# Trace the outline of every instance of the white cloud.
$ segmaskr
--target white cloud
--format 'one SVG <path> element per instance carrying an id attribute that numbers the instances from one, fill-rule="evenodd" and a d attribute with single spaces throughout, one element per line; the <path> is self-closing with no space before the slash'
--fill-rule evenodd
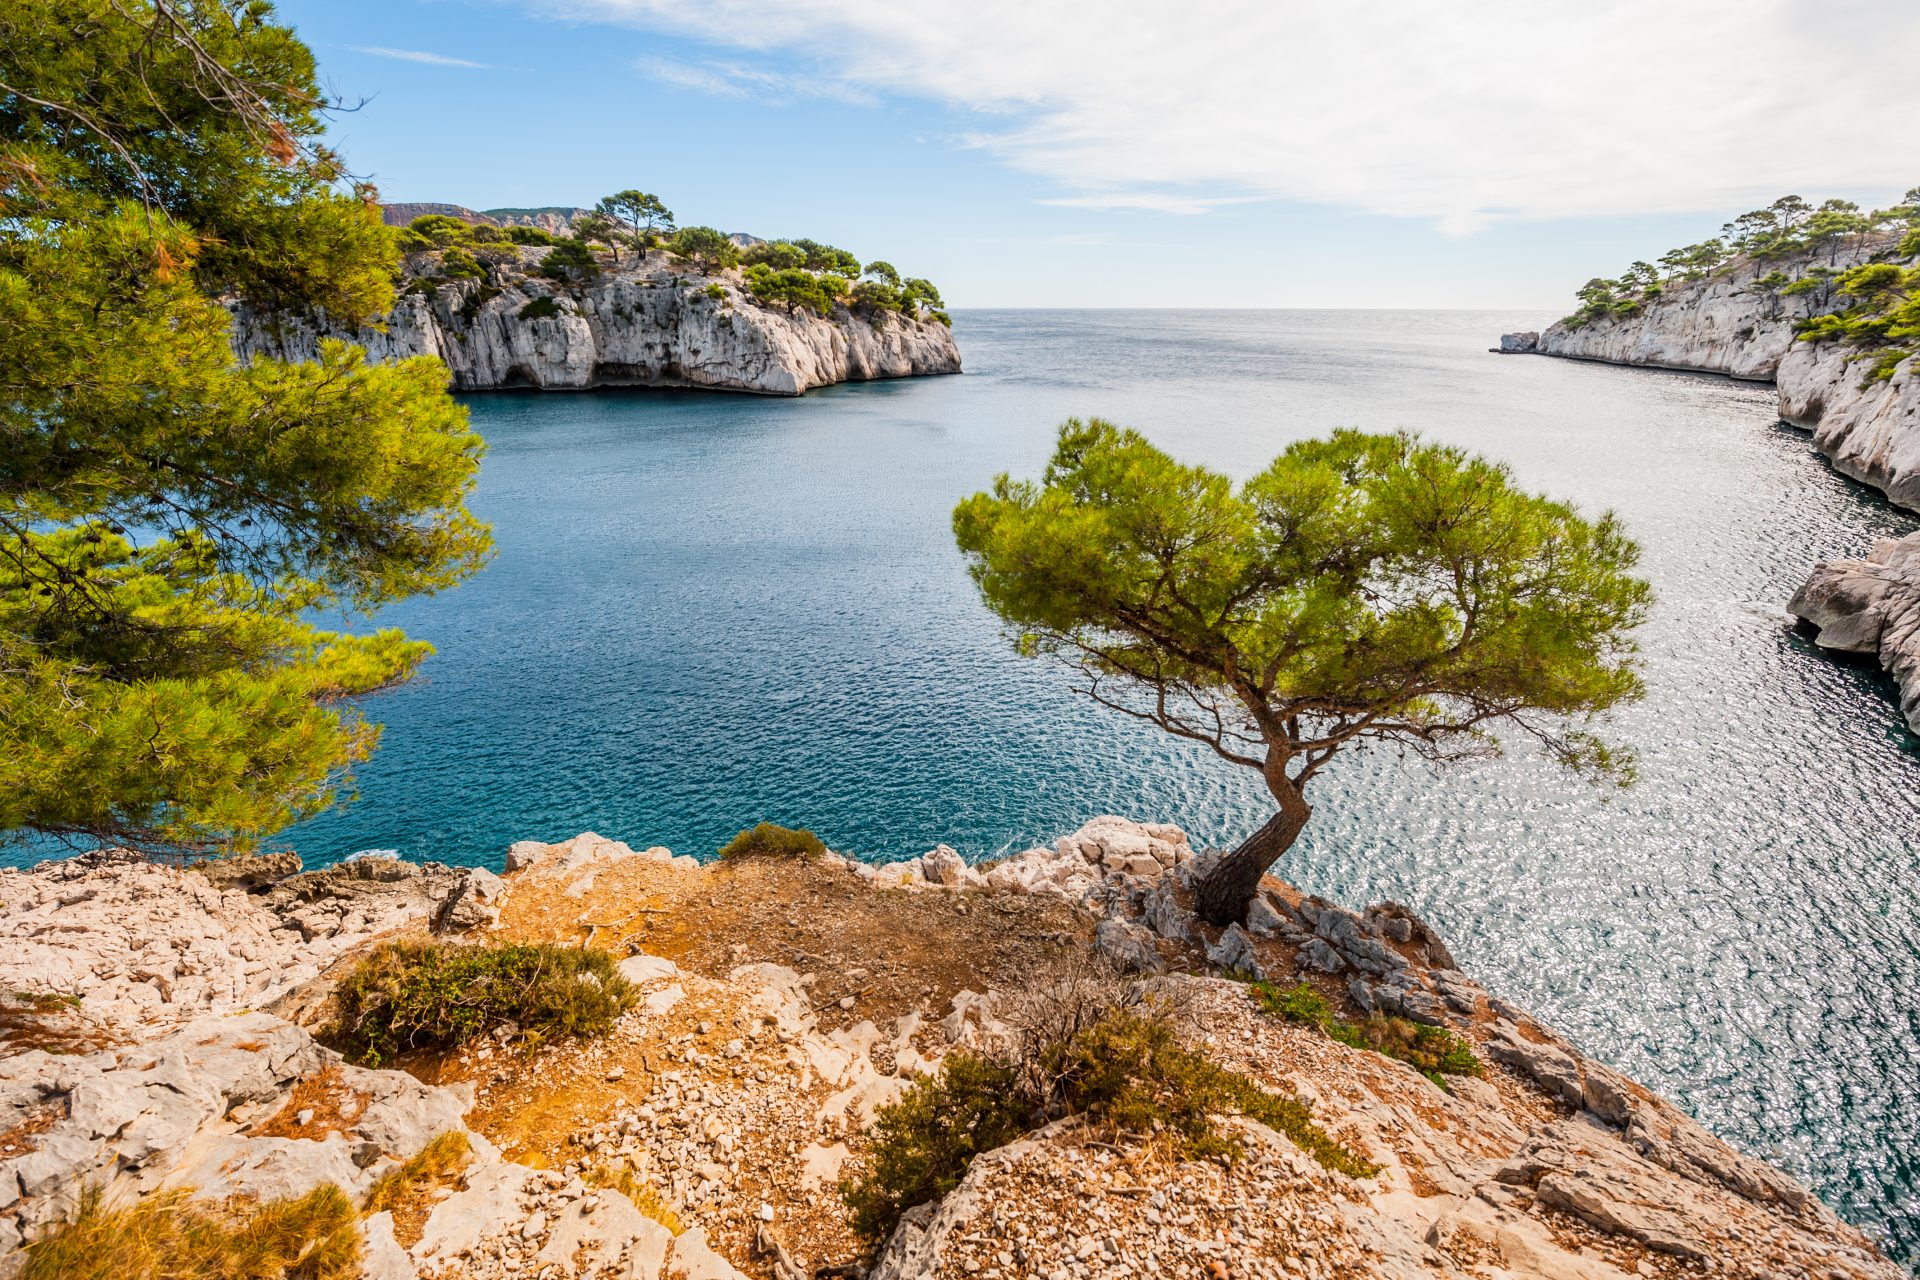
<path id="1" fill-rule="evenodd" d="M 379 46 L 366 46 L 350 45 L 345 47 L 364 54 L 384 58 L 438 66 L 472 69 L 496 69 L 492 65 L 425 51 L 399 49 Z"/>
<path id="2" fill-rule="evenodd" d="M 647 55 L 635 60 L 634 67 L 657 81 L 722 97 L 749 98 L 778 105 L 800 98 L 824 99 L 866 107 L 877 103 L 874 94 L 837 79 L 791 75 L 730 62 L 712 61 L 696 63 Z"/>
<path id="3" fill-rule="evenodd" d="M 1784 191 L 1898 190 L 1920 179 L 1920 154 L 1897 123 L 1920 118 L 1920 80 L 1907 64 L 1920 41 L 1920 7 L 1909 0 L 1432 0 L 1198 0 L 1172 8 L 1149 0 L 654 0 L 521 0 L 553 16 L 620 23 L 804 65 L 803 83 L 838 85 L 849 93 L 922 97 L 979 117 L 967 142 L 1061 185 L 1061 203 L 1197 212 L 1242 199 L 1298 199 L 1431 219 L 1460 232 L 1503 219 L 1727 209 Z M 736 92 L 760 94 L 728 71 L 706 68 Z"/>

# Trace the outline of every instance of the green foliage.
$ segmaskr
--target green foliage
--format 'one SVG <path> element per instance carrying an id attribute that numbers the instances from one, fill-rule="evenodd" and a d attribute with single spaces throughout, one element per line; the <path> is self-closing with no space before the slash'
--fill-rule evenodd
<path id="1" fill-rule="evenodd" d="M 392 631 L 345 636 L 312 625 L 316 612 L 377 606 L 461 581 L 487 558 L 488 533 L 464 508 L 482 450 L 435 359 L 371 365 L 358 348 L 327 342 L 316 363 L 234 362 L 222 294 L 270 312 L 323 311 L 346 322 L 374 319 L 391 307 L 398 251 L 369 189 L 340 192 L 341 163 L 318 144 L 324 109 L 310 53 L 265 5 L 230 6 L 211 0 L 49 0 L 0 12 L 0 155 L 0 626 L 0 832 L 42 831 L 94 842 L 196 850 L 239 848 L 336 802 L 378 736 L 343 699 L 404 682 L 429 650 Z"/>
<path id="2" fill-rule="evenodd" d="M 337 990 L 339 1019 L 334 1031 L 351 1059 L 374 1067 L 410 1050 L 453 1048 L 497 1027 L 513 1024 L 525 1042 L 538 1042 L 560 1036 L 584 1037 L 607 1033 L 637 995 L 605 951 L 540 944 L 465 945 L 435 942 L 394 942 L 377 947 L 348 974 Z"/>
<path id="3" fill-rule="evenodd" d="M 1445 1075 L 1481 1076 L 1485 1069 L 1466 1042 L 1444 1029 L 1375 1013 L 1358 1025 L 1335 1016 L 1325 998 L 1315 988 L 1303 982 L 1284 991 L 1263 980 L 1250 985 L 1257 1004 L 1267 1016 L 1298 1024 L 1316 1027 L 1336 1041 L 1354 1048 L 1371 1050 L 1408 1063 L 1443 1089 Z"/>
<path id="4" fill-rule="evenodd" d="M 1388 743 L 1434 763 L 1499 754 L 1498 727 L 1541 745 L 1560 765 L 1628 781 L 1632 764 L 1585 728 L 1602 711 L 1642 695 L 1632 629 L 1645 617 L 1652 591 L 1631 573 L 1640 552 L 1611 514 L 1589 521 L 1569 505 L 1519 490 L 1506 467 L 1408 434 L 1376 435 L 1350 430 L 1296 443 L 1237 489 L 1222 473 L 1176 462 L 1135 432 L 1099 420 L 1066 422 L 1041 483 L 1004 476 L 955 507 L 953 530 L 985 603 L 1008 624 L 1020 653 L 1060 659 L 1099 703 L 1211 748 L 1224 759 L 1258 771 L 1284 812 L 1305 821 L 1304 788 L 1341 749 Z"/>
<path id="5" fill-rule="evenodd" d="M 540 274 L 561 281 L 589 279 L 598 274 L 600 265 L 592 250 L 584 240 L 576 238 L 558 240 L 541 261 Z"/>
<path id="6" fill-rule="evenodd" d="M 725 233 L 710 227 L 697 226 L 683 228 L 676 232 L 670 242 L 671 251 L 682 258 L 691 259 L 703 269 L 710 270 L 732 266 L 739 261 L 739 249 Z"/>
<path id="7" fill-rule="evenodd" d="M 485 270 L 470 252 L 463 248 L 456 247 L 444 250 L 441 254 L 438 273 L 442 277 L 450 279 L 472 278 L 477 279 L 486 277 Z"/>
<path id="8" fill-rule="evenodd" d="M 957 1186 L 976 1156 L 1012 1141 L 1037 1124 L 1058 1115 L 1082 1115 L 1095 1124 L 1168 1143 L 1175 1158 L 1235 1161 L 1244 1153 L 1240 1140 L 1219 1130 L 1218 1116 L 1240 1114 L 1285 1134 L 1324 1167 L 1354 1177 L 1373 1177 L 1377 1168 L 1337 1142 L 1312 1122 L 1311 1108 L 1297 1098 L 1271 1092 L 1178 1043 L 1171 1026 L 1162 1019 L 1114 1009 L 1063 1041 L 1041 1046 L 1030 1061 L 1001 1064 L 961 1050 L 949 1055 L 935 1074 L 915 1082 L 897 1102 L 878 1111 L 865 1172 L 840 1184 L 855 1235 L 871 1248 L 883 1242 L 906 1209 L 943 1196 Z"/>
<path id="9" fill-rule="evenodd" d="M 1806 341 L 1840 341 L 1860 348 L 1869 379 L 1889 379 L 1897 367 L 1920 350 L 1920 266 L 1902 266 L 1894 263 L 1878 262 L 1860 265 L 1835 276 L 1831 282 L 1836 293 L 1852 301 L 1845 309 L 1809 318 L 1796 326 L 1799 339 Z"/>
<path id="10" fill-rule="evenodd" d="M 323 1184 L 302 1197 L 254 1204 L 239 1200 L 224 1208 L 193 1198 L 190 1188 L 154 1192 L 126 1208 L 109 1208 L 98 1186 L 82 1189 L 76 1219 L 28 1245 L 21 1280 L 352 1280 L 361 1274 L 362 1243 L 354 1205 L 337 1185 Z"/>
<path id="11" fill-rule="evenodd" d="M 810 830 L 788 828 L 763 821 L 752 828 L 740 832 L 718 851 L 718 857 L 724 860 L 754 857 L 771 858 L 802 858 L 823 856 L 828 850 L 824 843 Z"/>
<path id="12" fill-rule="evenodd" d="M 893 265 L 883 260 L 878 260 L 865 265 L 862 274 L 895 290 L 901 287 L 902 281 L 899 273 Z"/>
<path id="13" fill-rule="evenodd" d="M 505 238 L 513 244 L 528 246 L 549 246 L 557 243 L 557 237 L 544 228 L 526 225 L 511 225 L 501 229 Z"/>
<path id="14" fill-rule="evenodd" d="M 862 1177 L 841 1184 L 852 1231 L 871 1248 L 883 1242 L 906 1209 L 942 1197 L 955 1188 L 976 1156 L 1015 1140 L 1030 1127 L 1030 1104 L 1016 1091 L 1016 1072 L 961 1049 L 948 1054 L 937 1073 L 913 1082 L 897 1102 L 879 1109 L 870 1135 L 868 1168 Z"/>
<path id="15" fill-rule="evenodd" d="M 741 260 L 744 265 L 750 267 L 768 267 L 775 271 L 804 269 L 808 254 L 797 245 L 784 241 L 763 241 L 743 249 Z"/>
<path id="16" fill-rule="evenodd" d="M 630 243 L 643 250 L 653 242 L 657 231 L 673 231 L 674 216 L 656 196 L 632 188 L 603 198 L 597 203 L 594 214 L 626 226 Z M 579 220 L 575 224 L 577 233 Z"/>
<path id="17" fill-rule="evenodd" d="M 716 301 L 724 300 L 726 296 L 726 291 L 724 286 L 716 282 L 708 285 L 703 291 L 705 296 Z"/>
<path id="18" fill-rule="evenodd" d="M 861 274 L 862 268 L 858 258 L 845 250 L 808 239 L 802 238 L 788 242 L 803 253 L 802 267 L 807 270 L 819 273 L 829 273 L 850 279 Z"/>
<path id="19" fill-rule="evenodd" d="M 555 299 L 550 296 L 541 296 L 532 299 L 519 310 L 518 315 L 521 319 L 533 319 L 548 318 L 561 314 L 562 310 Z"/>
<path id="20" fill-rule="evenodd" d="M 827 281 L 834 278 L 818 276 L 802 268 L 778 270 L 762 265 L 747 267 L 744 276 L 748 291 L 759 302 L 769 305 L 782 305 L 790 311 L 804 308 L 825 316 L 830 313 L 837 299 Z"/>

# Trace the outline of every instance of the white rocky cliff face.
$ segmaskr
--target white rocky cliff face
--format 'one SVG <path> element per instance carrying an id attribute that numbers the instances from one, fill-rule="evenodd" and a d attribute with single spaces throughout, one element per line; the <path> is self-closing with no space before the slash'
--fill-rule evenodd
<path id="1" fill-rule="evenodd" d="M 1798 322 L 1832 307 L 1819 301 L 1819 293 L 1784 296 L 1756 282 L 1776 270 L 1797 276 L 1816 266 L 1837 272 L 1887 254 L 1891 237 L 1878 236 L 1799 260 L 1739 261 L 1699 282 L 1674 286 L 1634 316 L 1598 320 L 1575 329 L 1556 321 L 1531 344 L 1503 341 L 1502 349 L 1636 366 L 1721 373 L 1738 378 L 1777 383 L 1780 419 L 1814 433 L 1814 443 L 1840 471 L 1883 491 L 1897 504 L 1920 511 L 1920 390 L 1911 359 L 1901 364 L 1889 381 L 1869 380 L 1855 349 L 1841 343 L 1800 343 L 1793 332 Z"/>
<path id="2" fill-rule="evenodd" d="M 1814 294 L 1784 297 L 1756 282 L 1775 269 L 1797 276 L 1815 265 L 1838 271 L 1886 254 L 1890 238 L 1877 237 L 1809 259 L 1755 263 L 1744 259 L 1702 281 L 1673 288 L 1633 317 L 1595 321 L 1576 329 L 1559 321 L 1540 334 L 1505 334 L 1500 350 L 1678 370 L 1716 372 L 1739 378 L 1776 382 L 1780 420 L 1813 433 L 1813 443 L 1841 473 L 1879 490 L 1898 506 L 1920 512 L 1920 371 L 1909 357 L 1886 379 L 1870 378 L 1856 348 L 1842 343 L 1797 341 L 1796 323 L 1825 309 Z M 1818 629 L 1817 641 L 1824 649 L 1875 656 L 1902 686 L 1901 711 L 1915 732 L 1920 728 L 1920 555 L 1910 540 L 1884 540 L 1865 558 L 1818 565 L 1788 605 L 1789 612 Z"/>
<path id="3" fill-rule="evenodd" d="M 522 248 L 519 262 L 495 269 L 499 284 L 465 278 L 403 295 L 382 328 L 345 332 L 235 306 L 234 346 L 241 358 L 312 359 L 325 335 L 363 344 L 376 361 L 432 354 L 447 363 L 454 390 L 532 389 L 569 390 L 627 386 L 708 388 L 790 396 L 832 383 L 961 372 L 961 358 L 948 326 L 889 313 L 857 314 L 838 307 L 830 317 L 755 302 L 736 271 L 703 274 L 674 263 L 660 251 L 605 272 L 588 283 L 559 283 L 534 273 L 546 249 Z"/>

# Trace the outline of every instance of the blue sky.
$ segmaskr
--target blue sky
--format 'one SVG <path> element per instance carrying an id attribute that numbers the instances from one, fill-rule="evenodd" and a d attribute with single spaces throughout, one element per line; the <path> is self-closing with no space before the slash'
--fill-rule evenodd
<path id="1" fill-rule="evenodd" d="M 281 0 L 280 11 L 316 50 L 327 85 L 364 106 L 337 119 L 333 139 L 390 200 L 445 200 L 477 207 L 582 203 L 631 185 L 660 194 L 682 223 L 825 240 L 935 280 L 953 306 L 1563 307 L 1581 281 L 1712 233 L 1726 217 L 1789 190 L 1884 204 L 1920 180 L 1920 149 L 1907 132 L 1860 123 L 1917 118 L 1920 86 L 1900 58 L 1920 40 L 1920 7 L 1889 0 L 1615 0 L 1607 6 L 1551 0 L 1190 1 L 1178 8 L 1126 0 L 703 0 Z"/>

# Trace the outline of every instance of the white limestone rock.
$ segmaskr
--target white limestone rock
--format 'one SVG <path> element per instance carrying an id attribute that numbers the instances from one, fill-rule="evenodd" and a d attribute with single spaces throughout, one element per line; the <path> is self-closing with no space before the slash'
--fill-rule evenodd
<path id="1" fill-rule="evenodd" d="M 1920 533 L 1897 539 L 1878 539 L 1865 558 L 1818 563 L 1787 605 L 1789 611 L 1816 629 L 1815 642 L 1826 649 L 1875 657 L 1900 685 L 1900 708 L 1909 727 L 1920 733 Z"/>
<path id="2" fill-rule="evenodd" d="M 418 291 L 401 295 L 382 327 L 322 333 L 292 318 L 264 316 L 236 303 L 233 347 L 242 358 L 314 359 L 322 335 L 361 343 L 376 362 L 429 354 L 445 361 L 455 390 L 526 387 L 559 391 L 616 386 L 701 387 L 791 396 L 831 383 L 961 372 L 961 358 L 947 325 L 881 312 L 867 318 L 837 307 L 830 316 L 761 305 L 747 293 L 738 271 L 701 275 L 657 252 L 607 271 L 587 284 L 559 284 L 534 273 L 548 250 L 530 246 L 497 272 L 501 287 L 469 279 L 438 284 L 430 297 Z M 523 315 L 536 300 L 551 298 L 557 310 L 552 315 Z"/>

